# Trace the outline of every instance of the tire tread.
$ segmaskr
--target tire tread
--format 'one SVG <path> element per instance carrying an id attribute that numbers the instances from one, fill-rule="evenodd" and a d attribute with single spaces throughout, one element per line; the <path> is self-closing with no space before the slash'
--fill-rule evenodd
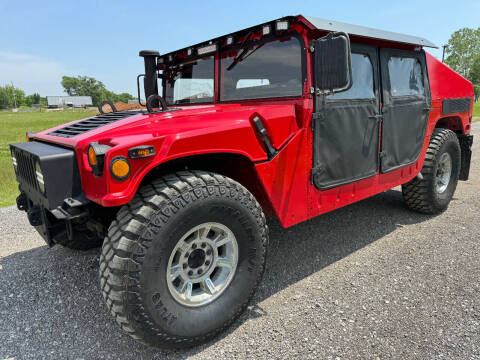
<path id="1" fill-rule="evenodd" d="M 436 128 L 432 134 L 422 170 L 421 172 L 424 178 L 422 179 L 415 177 L 407 183 L 402 185 L 402 195 L 407 206 L 414 211 L 426 214 L 436 214 L 440 212 L 438 208 L 435 207 L 430 197 L 429 188 L 429 182 L 434 175 L 435 162 L 436 156 L 442 146 L 445 142 L 452 141 L 458 142 L 456 134 L 448 129 Z"/>
<path id="2" fill-rule="evenodd" d="M 221 175 L 203 171 L 181 171 L 154 180 L 140 189 L 130 203 L 120 209 L 116 218 L 110 226 L 102 248 L 99 271 L 101 291 L 110 312 L 123 330 L 132 337 L 148 345 L 160 347 L 181 348 L 193 346 L 204 342 L 222 332 L 244 311 L 253 296 L 263 274 L 268 236 L 268 229 L 262 208 L 250 192 L 239 183 Z M 251 292 L 244 303 L 239 305 L 231 318 L 220 327 L 206 334 L 192 338 L 173 336 L 164 332 L 156 326 L 143 306 L 140 296 L 140 274 L 144 256 L 149 249 L 152 237 L 149 228 L 159 229 L 180 209 L 197 200 L 210 196 L 227 196 L 241 202 L 252 212 L 261 231 L 263 262 Z M 150 220 L 154 214 L 154 220 Z"/>

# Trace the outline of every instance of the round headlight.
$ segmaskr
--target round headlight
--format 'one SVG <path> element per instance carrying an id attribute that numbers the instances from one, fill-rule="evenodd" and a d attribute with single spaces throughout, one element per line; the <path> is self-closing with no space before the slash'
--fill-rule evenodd
<path id="1" fill-rule="evenodd" d="M 45 187 L 43 174 L 41 170 L 40 164 L 37 160 L 35 168 L 37 183 L 41 192 L 44 193 L 45 193 Z"/>
<path id="2" fill-rule="evenodd" d="M 130 165 L 128 161 L 125 157 L 121 156 L 118 156 L 113 159 L 110 165 L 110 170 L 112 175 L 116 180 L 120 180 L 120 181 L 124 180 L 128 178 L 130 174 Z"/>

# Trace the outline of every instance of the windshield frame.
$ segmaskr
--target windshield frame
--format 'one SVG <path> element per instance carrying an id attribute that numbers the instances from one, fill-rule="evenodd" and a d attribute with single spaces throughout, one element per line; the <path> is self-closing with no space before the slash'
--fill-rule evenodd
<path id="1" fill-rule="evenodd" d="M 165 78 L 166 72 L 173 67 L 210 57 L 213 57 L 213 96 L 207 101 L 198 101 L 190 103 L 178 103 L 180 104 L 172 103 L 166 103 L 170 106 L 190 106 L 212 104 L 216 103 L 218 83 L 217 85 L 217 75 L 218 53 L 218 48 L 216 51 L 208 54 L 189 57 L 168 65 L 163 71 L 162 75 L 158 78 L 162 78 L 162 96 L 166 101 L 167 97 L 167 79 Z M 174 91 L 174 87 L 172 87 L 172 91 Z"/>
<path id="2" fill-rule="evenodd" d="M 180 104 L 168 104 L 172 106 L 187 106 L 206 105 L 223 103 L 260 102 L 275 100 L 297 100 L 302 98 L 306 95 L 305 84 L 308 83 L 307 64 L 307 47 L 305 44 L 305 39 L 302 34 L 295 30 L 290 31 L 286 33 L 276 34 L 265 36 L 257 36 L 261 30 L 250 33 L 254 38 L 245 42 L 243 45 L 246 48 L 279 40 L 283 38 L 294 38 L 299 41 L 301 56 L 301 78 L 303 85 L 300 94 L 292 96 L 270 97 L 255 98 L 231 100 L 220 100 L 220 90 L 222 78 L 221 75 L 221 53 L 225 51 L 230 51 L 235 48 L 241 51 L 242 41 L 235 42 L 234 45 L 226 46 L 221 46 L 220 42 L 217 43 L 217 49 L 211 53 L 199 56 L 193 56 L 182 59 L 171 64 L 166 64 L 161 76 L 162 80 L 162 96 L 166 96 L 166 81 L 163 77 L 168 68 L 175 65 L 210 56 L 214 56 L 214 95 L 211 101 L 200 102 Z M 242 38 L 242 36 L 247 36 L 248 31 L 240 35 L 236 35 L 236 39 Z"/>

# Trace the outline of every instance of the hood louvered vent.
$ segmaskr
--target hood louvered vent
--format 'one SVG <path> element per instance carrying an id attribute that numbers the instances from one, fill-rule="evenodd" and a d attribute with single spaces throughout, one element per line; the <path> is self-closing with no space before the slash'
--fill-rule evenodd
<path id="1" fill-rule="evenodd" d="M 47 134 L 49 135 L 67 138 L 70 138 L 86 132 L 109 124 L 116 121 L 124 119 L 128 117 L 133 116 L 139 114 L 143 114 L 143 111 L 125 111 L 119 112 L 108 113 L 92 117 L 58 129 Z"/>

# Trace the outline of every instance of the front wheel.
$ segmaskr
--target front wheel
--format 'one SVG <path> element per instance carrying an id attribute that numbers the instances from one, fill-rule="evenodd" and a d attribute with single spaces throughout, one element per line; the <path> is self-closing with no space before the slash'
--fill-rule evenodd
<path id="1" fill-rule="evenodd" d="M 245 310 L 257 287 L 264 270 L 268 229 L 260 206 L 251 193 L 238 183 L 226 177 L 211 173 L 197 171 L 193 172 L 180 172 L 157 180 L 143 187 L 131 202 L 120 210 L 116 219 L 111 225 L 103 246 L 100 261 L 100 278 L 102 293 L 112 314 L 124 330 L 133 337 L 147 344 L 164 348 L 180 348 L 192 346 L 206 341 L 225 329 Z"/>
<path id="2" fill-rule="evenodd" d="M 461 160 L 461 151 L 456 134 L 450 130 L 446 129 L 435 129 L 432 135 L 422 170 L 421 171 L 421 176 L 416 177 L 406 184 L 402 185 L 402 191 L 404 199 L 408 207 L 416 211 L 428 214 L 437 214 L 445 210 L 448 206 L 452 198 L 456 188 L 459 176 Z"/>

